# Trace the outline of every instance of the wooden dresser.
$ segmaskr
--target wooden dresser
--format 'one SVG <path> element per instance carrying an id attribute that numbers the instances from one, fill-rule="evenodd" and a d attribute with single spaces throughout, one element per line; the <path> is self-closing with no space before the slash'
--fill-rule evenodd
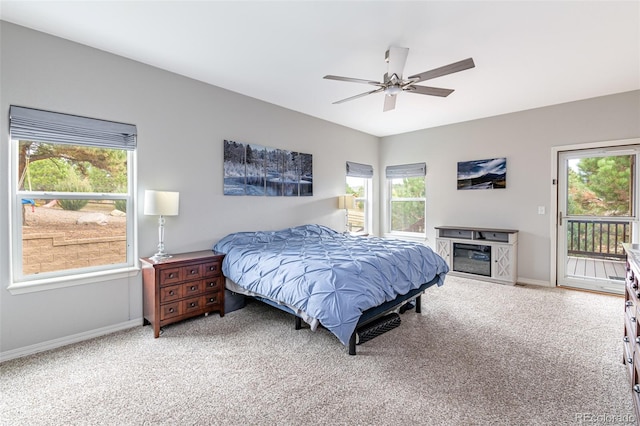
<path id="1" fill-rule="evenodd" d="M 640 290 L 639 286 L 640 276 L 640 245 L 636 244 L 622 244 L 627 256 L 625 296 L 624 334 L 623 339 L 623 361 L 626 365 L 629 379 L 629 386 L 632 395 L 636 418 L 640 418 L 640 327 L 638 327 L 637 321 L 640 317 Z"/>
<path id="2" fill-rule="evenodd" d="M 149 258 L 140 259 L 142 264 L 143 282 L 143 312 L 145 323 L 153 325 L 154 337 L 159 337 L 161 327 L 188 318 L 215 311 L 219 312 L 220 316 L 224 317 L 224 297 L 225 279 L 221 271 L 224 255 L 210 250 L 176 254 L 164 260 L 156 261 Z"/>

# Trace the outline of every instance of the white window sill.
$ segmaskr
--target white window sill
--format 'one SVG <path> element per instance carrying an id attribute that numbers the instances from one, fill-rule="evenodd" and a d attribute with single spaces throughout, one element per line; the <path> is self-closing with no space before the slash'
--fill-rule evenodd
<path id="1" fill-rule="evenodd" d="M 140 270 L 138 267 L 128 267 L 119 269 L 65 276 L 36 280 L 32 280 L 20 282 L 13 282 L 6 288 L 10 293 L 14 295 L 30 293 L 42 291 L 95 283 L 137 276 Z"/>

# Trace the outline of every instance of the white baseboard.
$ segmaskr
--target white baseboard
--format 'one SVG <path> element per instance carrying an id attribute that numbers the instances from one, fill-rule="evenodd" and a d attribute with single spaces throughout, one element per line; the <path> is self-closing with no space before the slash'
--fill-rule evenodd
<path id="1" fill-rule="evenodd" d="M 143 325 L 143 319 L 139 318 L 133 320 L 72 335 L 12 350 L 0 352 L 0 363 L 13 359 L 57 348 L 82 341 L 98 337 L 119 331 Z"/>
<path id="2" fill-rule="evenodd" d="M 555 287 L 549 281 L 537 280 L 525 278 L 518 278 L 517 280 L 517 284 L 530 285 L 535 285 L 547 287 Z"/>

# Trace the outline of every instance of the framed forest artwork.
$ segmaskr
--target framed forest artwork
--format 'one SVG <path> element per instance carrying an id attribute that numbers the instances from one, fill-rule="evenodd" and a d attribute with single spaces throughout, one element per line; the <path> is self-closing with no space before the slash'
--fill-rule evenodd
<path id="1" fill-rule="evenodd" d="M 275 196 L 313 196 L 313 180 L 312 155 L 298 152 L 227 140 L 224 140 L 224 195 Z"/>

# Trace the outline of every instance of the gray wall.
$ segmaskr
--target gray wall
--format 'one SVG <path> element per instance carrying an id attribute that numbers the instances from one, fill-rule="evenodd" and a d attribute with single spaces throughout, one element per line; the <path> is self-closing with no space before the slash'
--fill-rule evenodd
<path id="1" fill-rule="evenodd" d="M 7 121 L 10 104 L 136 124 L 138 128 L 138 200 L 142 200 L 144 188 L 180 191 L 180 216 L 168 218 L 165 238 L 168 252 L 210 249 L 215 241 L 233 230 L 274 229 L 306 223 L 318 223 L 338 229 L 344 228 L 344 214 L 337 210 L 337 195 L 344 192 L 345 164 L 347 160 L 371 164 L 378 170 L 378 138 L 116 56 L 1 21 L 0 32 L 2 57 L 0 75 L 0 170 L 7 171 L 10 165 Z M 0 173 L 0 212 L 0 349 L 13 355 L 22 348 L 52 344 L 97 333 L 142 321 L 141 276 L 18 295 L 8 293 L 10 234 L 8 215 L 8 173 Z M 313 154 L 314 192 L 313 197 L 223 197 L 222 143 L 229 139 Z M 141 208 L 138 212 L 140 257 L 154 254 L 157 244 L 157 218 L 144 216 Z"/>
<path id="2" fill-rule="evenodd" d="M 11 104 L 137 124 L 138 128 L 138 196 L 141 201 L 144 189 L 180 190 L 180 216 L 167 218 L 166 249 L 175 252 L 210 248 L 215 241 L 233 230 L 272 229 L 313 222 L 341 229 L 345 216 L 336 209 L 336 195 L 344 191 L 344 165 L 347 160 L 373 164 L 375 171 L 374 201 L 381 207 L 374 212 L 375 232 L 379 233 L 386 208 L 381 199 L 384 189 L 382 171 L 386 165 L 423 161 L 427 162 L 428 240 L 434 242 L 434 225 L 461 225 L 520 229 L 518 276 L 525 282 L 548 284 L 550 272 L 550 252 L 551 146 L 640 137 L 640 91 L 633 92 L 413 132 L 380 139 L 123 58 L 0 21 L 0 147 L 0 170 L 9 170 L 7 116 Z M 8 293 L 10 237 L 8 215 L 8 172 L 0 175 L 0 250 L 0 360 L 56 346 L 141 323 L 142 305 L 140 276 L 19 295 Z M 222 139 L 230 139 L 314 154 L 314 196 L 305 198 L 226 197 L 222 195 Z M 506 190 L 482 191 L 456 191 L 456 162 L 495 157 L 508 157 L 508 186 Z M 140 256 L 152 255 L 157 243 L 157 219 L 137 213 Z M 537 215 L 537 206 L 546 206 L 547 215 Z"/>
<path id="3" fill-rule="evenodd" d="M 435 238 L 434 226 L 449 225 L 515 229 L 519 230 L 518 249 L 518 280 L 524 283 L 549 284 L 552 219 L 548 213 L 552 210 L 551 199 L 556 190 L 551 183 L 551 147 L 640 137 L 640 91 L 625 93 L 520 112 L 382 138 L 380 151 L 381 171 L 387 165 L 423 161 L 427 162 L 427 219 L 428 239 L 432 246 Z M 494 190 L 460 191 L 456 189 L 457 162 L 492 158 L 507 157 L 507 188 Z M 538 215 L 538 206 L 545 206 L 546 215 Z"/>

